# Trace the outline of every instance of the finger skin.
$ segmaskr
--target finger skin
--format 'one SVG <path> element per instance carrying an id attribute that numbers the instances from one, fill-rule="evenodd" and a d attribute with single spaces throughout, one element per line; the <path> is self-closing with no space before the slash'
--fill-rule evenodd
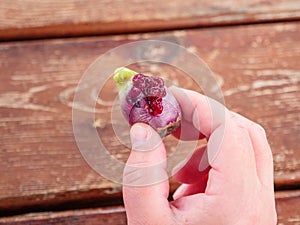
<path id="1" fill-rule="evenodd" d="M 208 175 L 209 169 L 198 181 L 197 183 L 187 184 L 183 184 L 175 191 L 173 195 L 173 199 L 176 200 L 183 197 L 200 193 L 204 193 L 206 188 L 208 177 Z"/>
<path id="2" fill-rule="evenodd" d="M 267 140 L 265 132 L 263 128 L 256 124 L 252 124 L 249 130 L 250 135 L 255 152 L 256 163 L 257 171 L 258 176 L 261 182 L 261 183 L 265 185 L 271 189 L 274 189 L 274 174 L 273 159 L 272 152 Z"/>
<path id="3" fill-rule="evenodd" d="M 178 139 L 186 141 L 197 140 L 204 139 L 205 137 L 205 135 L 204 135 L 189 122 L 183 119 L 182 117 L 181 124 L 177 130 L 171 134 Z"/>
<path id="4" fill-rule="evenodd" d="M 273 176 L 270 172 L 270 163 L 266 166 L 262 165 L 264 159 L 270 162 L 270 149 L 261 129 L 257 126 L 238 118 L 222 105 L 215 101 L 195 92 L 176 88 L 171 90 L 182 108 L 183 120 L 187 122 L 188 126 L 200 132 L 195 135 L 191 132 L 193 136 L 181 136 L 186 131 L 181 129 L 180 138 L 199 139 L 199 133 L 203 134 L 207 138 L 206 154 L 195 153 L 198 157 L 191 157 L 183 167 L 177 171 L 177 180 L 191 183 L 187 185 L 182 185 L 174 195 L 174 200 L 170 204 L 167 200 L 169 186 L 165 171 L 166 163 L 166 153 L 163 145 L 157 133 L 150 130 L 151 135 L 134 135 L 135 124 L 132 128 L 131 133 L 133 148 L 124 171 L 124 179 L 123 196 L 129 224 L 221 224 L 241 224 L 245 225 L 256 224 L 276 224 L 276 214 L 273 190 L 265 187 L 261 181 L 266 180 L 267 184 Z M 200 174 L 204 159 L 211 166 L 206 187 L 193 181 L 193 176 L 201 180 Z M 150 143 L 154 143 L 155 148 L 149 149 Z M 140 142 L 139 138 L 146 138 L 147 140 Z"/>
<path id="5" fill-rule="evenodd" d="M 225 115 L 225 120 L 221 114 L 213 110 L 220 109 L 219 105 L 210 100 L 206 101 L 204 97 L 197 93 L 181 89 L 174 89 L 173 93 L 183 110 L 183 118 L 205 135 L 208 140 L 207 146 L 208 158 L 211 167 L 205 193 L 201 193 L 194 184 L 188 185 L 182 185 L 174 196 L 175 201 L 173 203 L 177 208 L 185 212 L 184 216 L 186 221 L 190 221 L 191 224 L 216 224 L 217 220 L 225 224 L 244 224 L 276 224 L 276 215 L 272 190 L 266 190 L 260 187 L 259 177 L 256 168 L 259 167 L 260 160 L 257 151 L 259 148 L 264 152 L 270 152 L 264 136 L 258 129 L 257 125 L 246 126 L 242 123 L 234 118 L 229 110 L 224 109 Z M 265 174 L 265 177 L 269 182 L 272 178 L 272 173 Z M 270 164 L 261 170 L 270 172 Z M 259 211 L 265 209 L 268 216 L 264 216 Z M 266 161 L 270 161 L 270 157 L 265 156 Z M 189 106 L 185 103 L 189 98 Z M 201 116 L 194 116 L 197 114 Z"/>
<path id="6" fill-rule="evenodd" d="M 199 168 L 200 162 L 203 157 L 203 154 L 206 154 L 206 146 L 202 146 L 194 151 L 190 158 L 182 165 L 181 165 L 173 170 L 173 179 L 180 183 L 191 184 L 197 183 L 198 186 L 202 186 L 198 189 L 205 190 L 207 178 L 206 180 L 205 178 L 208 174 L 210 168 L 209 165 L 202 171 L 199 170 Z"/>
<path id="7" fill-rule="evenodd" d="M 228 195 L 235 195 L 236 192 L 242 192 L 248 182 L 252 185 L 246 188 L 255 187 L 258 183 L 257 179 L 255 161 L 252 144 L 248 131 L 244 127 L 240 127 L 232 118 L 229 110 L 219 103 L 193 91 L 175 88 L 171 90 L 180 105 L 182 110 L 183 118 L 188 121 L 203 134 L 208 138 L 207 149 L 207 159 L 211 168 L 206 189 L 204 194 L 209 196 Z M 194 202 L 199 201 L 200 206 L 204 196 L 199 194 L 194 196 Z M 228 199 L 227 205 L 234 205 L 234 199 Z M 242 196 L 248 199 L 250 196 Z M 189 206 L 192 207 L 193 203 Z"/>
<path id="8" fill-rule="evenodd" d="M 147 224 L 149 220 L 155 221 L 158 216 L 170 217 L 171 212 L 168 200 L 167 200 L 169 192 L 169 186 L 168 177 L 165 170 L 166 162 L 166 152 L 163 144 L 158 134 L 149 126 L 145 124 L 135 124 L 131 129 L 131 137 L 132 145 L 136 147 L 131 152 L 124 170 L 123 181 L 123 197 L 129 224 Z M 160 143 L 155 145 L 153 149 L 148 149 L 149 146 L 143 146 L 147 142 Z M 140 135 L 143 133 L 143 129 L 146 130 L 146 135 Z"/>
<path id="9" fill-rule="evenodd" d="M 182 110 L 182 113 L 184 120 L 188 121 L 203 134 L 205 135 L 208 140 L 207 146 L 208 162 L 213 169 L 221 172 L 227 179 L 236 180 L 247 175 L 255 176 L 253 174 L 253 166 L 255 166 L 255 160 L 251 141 L 249 136 L 247 130 L 240 126 L 233 120 L 229 110 L 219 103 L 207 97 L 196 92 L 175 87 L 171 87 L 170 89 L 177 100 Z M 246 167 L 245 164 L 252 164 Z"/>
<path id="10" fill-rule="evenodd" d="M 173 86 L 169 88 L 172 93 L 181 107 L 183 120 L 191 125 L 203 135 L 208 138 L 215 129 L 220 125 L 225 123 L 225 117 L 227 109 L 223 105 L 216 101 L 210 98 L 196 92 Z M 187 126 L 187 128 L 182 130 L 181 133 L 192 133 L 188 130 L 192 128 Z M 196 140 L 199 139 L 199 133 L 198 133 L 192 137 Z"/>
<path id="11" fill-rule="evenodd" d="M 267 138 L 266 133 L 263 127 L 258 124 L 253 122 L 246 118 L 241 115 L 234 112 L 231 112 L 233 118 L 238 124 L 247 128 L 252 144 L 254 151 L 254 153 L 256 164 L 257 173 L 261 183 L 265 185 L 271 189 L 274 189 L 274 180 L 273 176 L 274 172 L 272 152 L 269 144 Z"/>

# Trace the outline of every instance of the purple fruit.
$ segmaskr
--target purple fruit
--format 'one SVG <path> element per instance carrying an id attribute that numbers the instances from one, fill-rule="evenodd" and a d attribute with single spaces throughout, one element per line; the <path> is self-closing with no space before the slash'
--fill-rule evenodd
<path id="1" fill-rule="evenodd" d="M 138 122 L 146 123 L 153 127 L 160 135 L 162 138 L 175 131 L 179 127 L 181 119 L 181 110 L 175 98 L 164 85 L 164 81 L 159 77 L 148 76 L 138 73 L 126 68 L 118 68 L 114 74 L 114 79 L 116 82 L 119 90 L 119 94 L 122 112 L 124 116 L 131 125 Z"/>

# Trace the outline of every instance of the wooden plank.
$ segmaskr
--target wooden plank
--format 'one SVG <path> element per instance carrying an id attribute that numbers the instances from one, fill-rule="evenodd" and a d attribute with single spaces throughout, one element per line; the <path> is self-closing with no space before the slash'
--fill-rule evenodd
<path id="1" fill-rule="evenodd" d="M 37 224 L 62 225 L 66 224 L 79 225 L 109 224 L 126 224 L 126 215 L 125 210 L 122 206 L 109 207 L 92 209 L 74 210 L 67 211 L 61 212 L 54 212 L 34 213 L 17 216 L 8 217 L 0 218 L 0 224 L 11 225 L 17 225 L 28 224 L 33 225 Z M 299 203 L 300 199 L 300 190 L 296 191 L 284 191 L 276 193 L 276 205 L 278 217 L 278 225 L 300 225 L 300 207 Z"/>
<path id="2" fill-rule="evenodd" d="M 299 115 L 300 107 L 298 103 L 299 96 L 300 52 L 300 23 L 275 24 L 193 30 L 137 35 L 128 35 L 97 38 L 89 38 L 0 44 L 0 172 L 0 212 L 4 213 L 29 211 L 35 207 L 46 209 L 57 207 L 65 208 L 90 202 L 105 205 L 121 198 L 121 186 L 101 177 L 87 165 L 77 148 L 72 130 L 71 109 L 74 89 L 88 65 L 101 54 L 116 46 L 140 39 L 155 38 L 177 42 L 205 60 L 214 72 L 222 88 L 228 107 L 262 124 L 266 129 L 274 156 L 276 189 L 285 186 L 298 186 L 300 182 L 300 154 L 298 145 L 299 135 Z M 100 113 L 96 116 L 103 122 L 99 129 L 103 143 L 116 159 L 125 162 L 129 151 L 116 137 L 111 126 L 109 113 Z M 167 74 L 182 87 L 195 88 L 190 78 L 170 70 Z M 107 101 L 113 100 L 117 93 L 112 82 L 108 82 L 102 98 Z M 168 149 L 175 145 L 172 138 L 167 144 Z M 109 109 L 109 106 L 99 105 L 97 106 Z M 155 72 L 160 72 L 160 68 L 156 68 Z"/>
<path id="3" fill-rule="evenodd" d="M 277 192 L 276 195 L 276 206 L 278 218 L 278 225 L 300 225 L 300 203 L 299 205 L 300 199 L 300 191 L 298 190 L 296 191 L 285 191 Z"/>
<path id="4" fill-rule="evenodd" d="M 145 0 L 109 1 L 88 0 L 84 1 L 78 0 L 67 0 L 63 1 L 55 0 L 46 0 L 37 2 L 33 0 L 22 1 L 14 0 L 5 0 L 0 2 L 0 39 L 5 40 L 33 38 L 91 35 L 161 30 L 231 24 L 263 22 L 272 21 L 294 20 L 300 18 L 300 4 L 298 0 L 257 0 L 253 1 L 233 0 L 219 0 L 209 1 L 199 0 L 177 1 L 169 0 L 163 1 L 159 4 L 154 0 Z"/>
<path id="5" fill-rule="evenodd" d="M 126 216 L 124 207 L 119 207 L 111 207 L 91 209 L 79 210 L 73 210 L 61 212 L 52 212 L 38 213 L 34 213 L 23 215 L 4 218 L 0 218 L 0 224 L 11 225 L 21 225 L 25 224 L 36 225 L 42 224 L 57 225 L 65 225 L 69 224 L 76 225 L 97 225 L 101 224 L 114 225 L 126 225 Z"/>

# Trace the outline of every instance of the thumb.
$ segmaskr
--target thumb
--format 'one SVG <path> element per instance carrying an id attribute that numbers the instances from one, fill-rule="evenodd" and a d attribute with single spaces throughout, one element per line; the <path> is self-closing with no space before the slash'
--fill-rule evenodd
<path id="1" fill-rule="evenodd" d="M 128 218 L 132 218 L 139 217 L 139 221 L 143 218 L 151 222 L 153 215 L 159 215 L 169 209 L 168 197 L 169 191 L 169 183 L 167 174 L 165 170 L 166 166 L 166 153 L 165 148 L 160 137 L 156 131 L 146 124 L 139 123 L 132 126 L 130 133 L 132 145 L 132 150 L 124 169 L 123 180 L 123 194 L 124 202 Z"/>

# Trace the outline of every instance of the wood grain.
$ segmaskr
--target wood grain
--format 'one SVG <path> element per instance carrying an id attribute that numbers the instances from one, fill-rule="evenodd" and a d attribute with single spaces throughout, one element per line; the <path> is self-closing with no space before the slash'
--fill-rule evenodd
<path id="1" fill-rule="evenodd" d="M 125 1 L 91 0 L 67 0 L 63 1 L 53 0 L 46 0 L 38 2 L 31 0 L 24 1 L 12 0 L 5 0 L 0 2 L 0 39 L 5 40 L 11 40 L 31 38 L 58 37 L 91 35 L 161 30 L 218 25 L 290 20 L 300 19 L 300 3 L 296 0 L 254 0 L 250 1 L 238 0 L 219 0 L 209 1 L 199 0 L 177 1 L 169 0 L 163 1 L 159 4 L 154 0 L 129 0 Z"/>
<path id="2" fill-rule="evenodd" d="M 124 207 L 107 207 L 105 208 L 101 208 L 81 210 L 75 210 L 60 212 L 35 213 L 24 215 L 4 218 L 0 218 L 0 224 L 13 225 L 20 225 L 24 224 L 37 225 L 41 224 L 58 225 L 65 225 L 69 224 L 76 225 L 97 225 L 101 224 L 114 225 L 126 225 L 126 216 Z"/>
<path id="3" fill-rule="evenodd" d="M 72 113 L 71 109 L 74 90 L 87 67 L 101 54 L 122 44 L 142 39 L 153 38 L 175 42 L 180 44 L 204 59 L 214 72 L 217 80 L 221 86 L 228 107 L 260 123 L 265 127 L 273 151 L 275 170 L 275 188 L 299 186 L 300 182 L 299 119 L 300 108 L 299 103 L 300 51 L 300 22 L 259 25 L 155 33 L 61 40 L 19 42 L 0 44 L 0 206 L 0 212 L 5 215 L 10 212 L 27 212 L 37 208 L 44 209 L 63 208 L 67 209 L 84 203 L 104 205 L 117 204 L 121 197 L 121 186 L 105 179 L 88 166 L 76 146 L 72 128 Z M 117 91 L 109 80 L 102 94 L 102 101 L 96 106 L 105 111 L 97 113 L 96 117 L 100 136 L 108 151 L 120 162 L 125 162 L 129 152 L 128 148 L 119 142 L 111 126 L 109 107 L 106 103 L 114 99 Z M 196 89 L 190 77 L 175 73 L 166 73 L 172 81 L 184 87 Z M 174 140 L 170 139 L 167 146 L 171 153 Z M 152 72 L 160 72 L 160 67 L 149 67 Z M 85 121 L 92 128 L 95 121 Z M 98 161 L 104 165 L 107 163 L 100 157 Z M 152 51 L 153 58 L 158 51 Z"/>
<path id="4" fill-rule="evenodd" d="M 122 206 L 108 207 L 91 209 L 77 210 L 73 210 L 61 212 L 54 212 L 34 213 L 17 216 L 0 218 L 0 224 L 11 225 L 21 225 L 26 224 L 35 225 L 39 224 L 62 225 L 72 224 L 73 225 L 91 225 L 106 224 L 111 225 L 119 224 L 117 225 L 126 224 L 126 215 L 125 210 Z M 300 199 L 300 191 L 284 191 L 276 193 L 276 205 L 278 216 L 278 225 L 300 225 L 300 207 L 299 203 Z"/>
<path id="5" fill-rule="evenodd" d="M 300 191 L 298 190 L 296 191 L 285 191 L 277 192 L 276 195 L 276 205 L 278 220 L 278 225 L 300 225 L 300 204 L 299 206 L 300 198 Z"/>

